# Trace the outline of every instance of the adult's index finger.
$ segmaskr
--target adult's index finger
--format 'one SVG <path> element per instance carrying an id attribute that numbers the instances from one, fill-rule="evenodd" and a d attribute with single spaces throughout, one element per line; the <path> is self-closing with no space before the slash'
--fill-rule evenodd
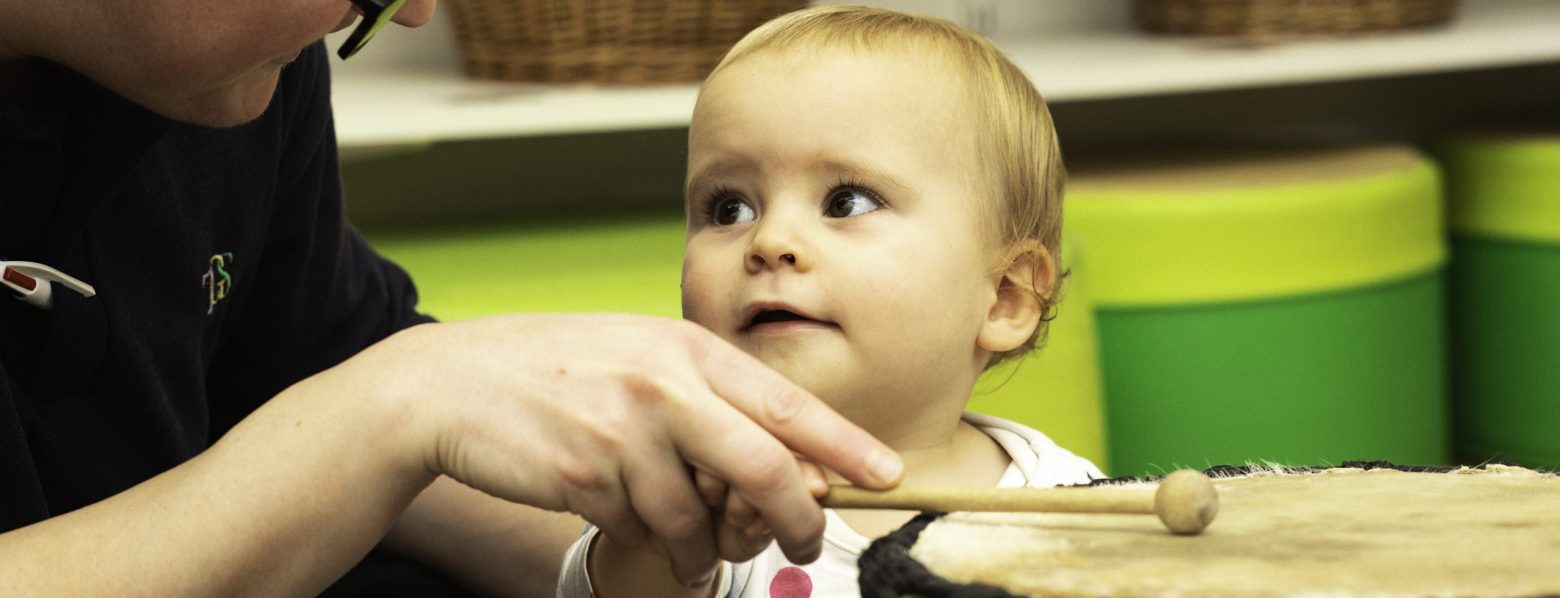
<path id="1" fill-rule="evenodd" d="M 859 487 L 887 489 L 897 486 L 903 474 L 903 464 L 898 454 L 869 433 L 840 415 L 819 399 L 746 353 L 720 342 L 718 348 L 707 353 L 704 374 L 713 391 L 792 450 L 838 473 Z"/>

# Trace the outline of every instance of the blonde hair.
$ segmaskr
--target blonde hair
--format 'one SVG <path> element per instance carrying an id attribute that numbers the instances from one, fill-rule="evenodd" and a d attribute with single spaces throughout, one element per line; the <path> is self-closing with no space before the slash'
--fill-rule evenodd
<path id="1" fill-rule="evenodd" d="M 1020 69 L 986 38 L 945 20 L 860 6 L 819 6 L 790 13 L 767 22 L 738 41 L 713 70 L 710 79 L 736 62 L 766 50 L 844 46 L 860 49 L 929 50 L 948 60 L 964 81 L 980 122 L 976 132 L 980 163 L 992 166 L 992 176 L 986 178 L 985 188 L 1000 195 L 993 217 L 988 219 L 993 234 L 1005 249 L 1039 242 L 1053 259 L 1052 270 L 1059 270 L 1063 188 L 1066 175 L 1053 122 L 1043 98 Z M 1025 355 L 1043 341 L 1049 322 L 1055 316 L 1054 304 L 1066 272 L 1059 272 L 1051 288 L 1042 290 L 1043 280 L 1019 288 L 1040 306 L 1041 318 L 1028 341 L 1012 350 L 995 355 L 987 367 Z M 1007 271 L 1011 261 L 999 264 L 994 275 Z"/>

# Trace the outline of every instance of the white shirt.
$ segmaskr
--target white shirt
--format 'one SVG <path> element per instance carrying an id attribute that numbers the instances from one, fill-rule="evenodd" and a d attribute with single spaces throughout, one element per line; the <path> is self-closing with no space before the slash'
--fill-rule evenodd
<path id="1" fill-rule="evenodd" d="M 872 540 L 854 531 L 831 509 L 824 509 L 825 527 L 822 553 L 814 563 L 798 566 L 790 563 L 776 544 L 748 562 L 722 565 L 722 586 L 715 595 L 727 598 L 817 598 L 844 596 L 859 596 L 857 560 Z M 1018 423 L 987 415 L 966 412 L 963 419 L 991 437 L 1010 456 L 1011 462 L 996 487 L 1046 487 L 1081 484 L 1105 477 L 1094 464 L 1062 448 L 1038 431 Z M 558 598 L 592 598 L 585 565 L 588 549 L 598 531 L 592 525 L 570 550 L 566 558 L 558 588 Z"/>

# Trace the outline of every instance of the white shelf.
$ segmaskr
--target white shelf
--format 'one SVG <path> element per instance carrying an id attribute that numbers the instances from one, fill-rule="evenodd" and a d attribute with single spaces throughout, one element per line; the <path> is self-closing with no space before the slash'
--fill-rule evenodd
<path id="1" fill-rule="evenodd" d="M 1052 32 L 1026 39 L 1003 35 L 997 40 L 1053 103 L 1483 69 L 1560 61 L 1560 0 L 1466 0 L 1457 21 L 1445 28 L 1358 38 L 1295 42 L 1249 48 L 1207 41 L 1147 36 L 1127 29 Z M 448 29 L 394 34 L 403 46 L 416 35 L 424 46 L 416 60 L 361 60 L 380 47 L 374 47 L 350 64 L 336 63 L 334 100 L 339 145 L 358 151 L 443 141 L 679 127 L 687 124 L 697 92 L 694 85 L 615 87 L 587 85 L 515 84 L 470 80 L 458 72 Z"/>
<path id="2" fill-rule="evenodd" d="M 1560 61 L 1560 3 L 1553 0 L 1529 1 L 1467 0 L 1458 19 L 1444 28 L 1349 38 L 1246 46 L 1218 42 L 1148 36 L 1126 32 L 1058 38 L 1044 41 L 1002 43 L 1004 49 L 1052 101 L 1072 101 L 1322 82 L 1499 67 Z"/>
<path id="3" fill-rule="evenodd" d="M 333 91 L 338 144 L 345 148 L 360 146 L 415 145 L 437 141 L 598 132 L 603 131 L 667 128 L 687 126 L 696 96 L 695 85 L 639 86 L 623 88 L 500 83 L 470 80 L 456 73 L 418 72 L 347 74 L 337 72 Z"/>

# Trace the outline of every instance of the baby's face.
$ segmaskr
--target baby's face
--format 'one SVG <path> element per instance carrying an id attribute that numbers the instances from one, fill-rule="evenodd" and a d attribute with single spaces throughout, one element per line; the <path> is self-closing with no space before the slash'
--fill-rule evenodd
<path id="1" fill-rule="evenodd" d="M 718 74 L 702 93 L 690 129 L 687 235 L 683 277 L 683 314 L 757 357 L 852 417 L 891 404 L 913 409 L 913 402 L 966 394 L 985 361 L 975 341 L 995 296 L 995 247 L 981 231 L 984 198 L 978 196 L 975 142 L 965 95 L 923 59 L 866 51 L 836 50 L 813 53 L 769 52 L 747 57 Z"/>

